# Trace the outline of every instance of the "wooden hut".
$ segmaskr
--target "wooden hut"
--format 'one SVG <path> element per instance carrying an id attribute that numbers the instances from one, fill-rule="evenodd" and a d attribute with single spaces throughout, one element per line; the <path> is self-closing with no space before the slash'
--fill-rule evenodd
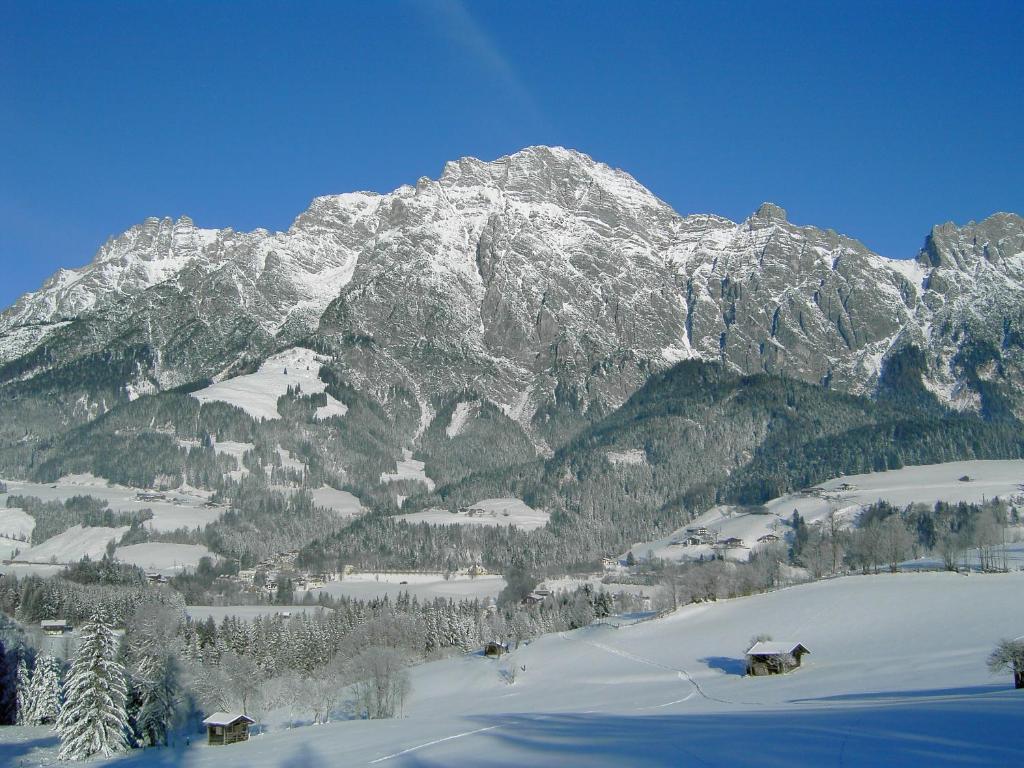
<path id="1" fill-rule="evenodd" d="M 759 676 L 785 673 L 801 666 L 801 657 L 810 652 L 805 646 L 797 642 L 758 641 L 746 651 L 746 673 L 750 675 Z"/>
<path id="2" fill-rule="evenodd" d="M 59 619 L 57 620 L 44 620 L 40 622 L 40 627 L 43 633 L 47 635 L 55 636 L 63 635 L 71 631 L 71 627 L 66 620 Z"/>
<path id="3" fill-rule="evenodd" d="M 484 649 L 484 657 L 499 658 L 509 650 L 507 645 L 503 643 L 495 641 L 492 641 L 485 644 Z"/>
<path id="4" fill-rule="evenodd" d="M 208 730 L 208 745 L 225 745 L 248 740 L 248 729 L 250 725 L 255 724 L 255 720 L 241 713 L 217 712 L 202 721 Z"/>

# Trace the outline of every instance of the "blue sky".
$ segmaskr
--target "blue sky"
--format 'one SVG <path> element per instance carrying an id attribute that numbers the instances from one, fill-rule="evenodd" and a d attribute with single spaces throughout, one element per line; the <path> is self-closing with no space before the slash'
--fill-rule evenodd
<path id="1" fill-rule="evenodd" d="M 1024 73 L 1019 54 L 1024 2 L 771 3 L 607 2 L 39 2 L 0 0 L 0 306 L 33 288 L 59 267 L 86 264 L 102 241 L 151 215 L 190 215 L 200 226 L 284 229 L 315 195 L 362 189 L 382 191 L 439 173 L 445 160 L 470 155 L 491 159 L 534 143 L 570 146 L 627 171 L 682 213 L 711 212 L 742 220 L 764 199 L 780 203 L 795 222 L 830 227 L 859 238 L 886 256 L 912 256 L 933 223 L 979 219 L 997 210 L 1024 212 Z"/>

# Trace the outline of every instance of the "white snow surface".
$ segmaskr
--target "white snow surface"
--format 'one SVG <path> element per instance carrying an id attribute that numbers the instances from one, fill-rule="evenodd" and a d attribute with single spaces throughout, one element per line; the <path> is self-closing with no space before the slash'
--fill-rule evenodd
<path id="1" fill-rule="evenodd" d="M 322 486 L 311 491 L 311 495 L 316 506 L 330 508 L 343 517 L 356 517 L 364 511 L 357 497 L 349 492 L 336 489 L 330 486 Z"/>
<path id="2" fill-rule="evenodd" d="M 0 507 L 0 537 L 15 539 L 25 538 L 27 540 L 35 526 L 35 519 L 25 511 L 17 508 Z M 23 548 L 28 545 L 22 543 Z"/>
<path id="3" fill-rule="evenodd" d="M 135 565 L 147 571 L 157 572 L 169 577 L 185 571 L 194 570 L 202 557 L 208 557 L 215 561 L 219 558 L 204 546 L 159 542 L 150 542 L 118 547 L 114 556 L 122 562 Z"/>
<path id="4" fill-rule="evenodd" d="M 917 766 L 1012 766 L 1024 762 L 1024 740 L 1020 735 L 1020 698 L 1007 674 L 990 675 L 984 661 L 997 640 L 1021 634 L 1021 615 L 1006 608 L 1017 603 L 1024 584 L 1024 573 L 966 577 L 944 573 L 848 577 L 798 586 L 763 595 L 688 606 L 664 618 L 616 628 L 610 623 L 543 637 L 496 661 L 471 653 L 413 669 L 412 693 L 401 718 L 379 721 L 356 720 L 271 732 L 230 747 L 207 747 L 198 739 L 181 751 L 139 750 L 97 765 L 186 765 L 190 768 L 249 768 L 332 765 L 422 768 L 430 766 L 608 768 L 693 765 L 722 767 Z M 755 678 L 742 677 L 744 652 L 757 633 L 804 644 L 811 652 L 800 669 L 786 676 Z M 40 730 L 0 728 L 1 755 L 30 755 L 37 763 L 56 742 Z M 515 684 L 506 684 L 500 671 L 516 669 Z M 40 741 L 23 743 L 27 732 Z"/>
<path id="5" fill-rule="evenodd" d="M 447 579 L 440 573 L 394 573 L 358 573 L 346 575 L 342 581 L 326 583 L 323 588 L 315 590 L 315 594 L 323 592 L 336 597 L 344 596 L 365 600 L 370 600 L 388 596 L 392 601 L 403 593 L 418 597 L 420 601 L 431 601 L 436 598 L 457 600 L 468 599 L 484 599 L 496 597 L 507 584 L 500 575 L 484 575 L 473 577 L 463 574 L 453 574 Z"/>
<path id="6" fill-rule="evenodd" d="M 192 528 L 216 521 L 225 509 L 205 506 L 212 492 L 184 486 L 176 490 L 166 492 L 164 500 L 143 500 L 138 498 L 140 489 L 109 483 L 106 479 L 87 474 L 62 476 L 56 483 L 36 483 L 7 480 L 8 494 L 0 494 L 0 507 L 5 506 L 8 495 L 21 495 L 37 497 L 45 501 L 64 501 L 76 495 L 86 495 L 105 500 L 113 511 L 138 511 L 144 509 L 151 509 L 154 516 L 146 525 L 154 530 L 167 531 L 183 527 Z"/>
<path id="7" fill-rule="evenodd" d="M 19 556 L 18 560 L 33 563 L 49 563 L 53 558 L 58 563 L 66 564 L 76 562 L 87 556 L 94 560 L 101 559 L 105 553 L 107 544 L 112 541 L 117 541 L 130 529 L 126 526 L 118 527 L 86 527 L 76 525 L 36 546 L 25 550 Z"/>
<path id="8" fill-rule="evenodd" d="M 520 499 L 512 498 L 495 498 L 481 500 L 467 508 L 467 512 L 450 512 L 446 509 L 432 508 L 420 512 L 396 516 L 397 519 L 412 523 L 427 523 L 437 525 L 460 525 L 515 526 L 523 530 L 532 530 L 544 527 L 551 516 L 548 512 L 531 508 Z"/>
<path id="9" fill-rule="evenodd" d="M 452 414 L 450 422 L 446 429 L 446 434 L 449 439 L 453 438 L 459 435 L 472 415 L 474 410 L 479 404 L 475 401 L 465 401 L 457 404 Z"/>
<path id="10" fill-rule="evenodd" d="M 726 559 L 747 560 L 759 537 L 773 533 L 784 539 L 790 529 L 786 522 L 796 510 L 809 524 L 823 519 L 833 510 L 848 524 L 862 508 L 880 500 L 902 507 L 914 503 L 933 505 L 937 501 L 978 503 L 998 496 L 1004 499 L 1019 498 L 1024 505 L 1024 460 L 972 460 L 930 465 L 910 466 L 895 470 L 834 478 L 804 492 L 787 494 L 765 503 L 762 515 L 731 506 L 716 506 L 665 537 L 656 540 L 634 544 L 630 549 L 636 558 L 645 558 L 650 553 L 659 558 L 674 560 L 707 558 L 716 551 L 709 545 L 678 546 L 671 543 L 682 538 L 688 528 L 705 527 L 717 533 L 719 540 L 734 537 L 744 540 L 744 547 L 724 551 Z M 963 476 L 969 476 L 971 481 L 960 481 Z"/>
<path id="11" fill-rule="evenodd" d="M 257 372 L 219 381 L 191 395 L 202 402 L 222 401 L 240 408 L 254 418 L 271 420 L 280 418 L 277 408 L 277 399 L 286 394 L 288 387 L 300 387 L 303 394 L 314 394 L 324 392 L 326 385 L 318 376 L 322 358 L 313 351 L 299 346 L 281 352 L 266 359 Z M 347 406 L 327 394 L 327 405 L 317 409 L 317 418 L 326 418 L 347 413 Z"/>
<path id="12" fill-rule="evenodd" d="M 26 542 L 6 537 L 0 536 L 0 560 L 6 560 L 12 558 L 16 552 L 19 552 L 28 548 L 28 544 Z"/>
<path id="13" fill-rule="evenodd" d="M 647 463 L 645 450 L 640 449 L 631 449 L 623 451 L 610 451 L 606 452 L 606 457 L 611 464 L 618 465 L 642 465 Z"/>
<path id="14" fill-rule="evenodd" d="M 412 459 L 412 453 L 407 449 L 403 449 L 404 459 L 397 462 L 396 473 L 381 473 L 380 482 L 385 483 L 403 480 L 413 480 L 423 483 L 430 492 L 435 488 L 435 482 L 425 474 L 425 462 Z"/>

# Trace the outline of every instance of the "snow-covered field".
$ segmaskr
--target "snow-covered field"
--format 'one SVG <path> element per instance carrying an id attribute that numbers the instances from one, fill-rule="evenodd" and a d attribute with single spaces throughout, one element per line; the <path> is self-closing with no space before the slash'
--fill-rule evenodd
<path id="1" fill-rule="evenodd" d="M 108 542 L 119 540 L 129 530 L 127 526 L 111 528 L 107 527 L 85 527 L 76 525 L 36 546 L 22 551 L 18 559 L 30 563 L 45 563 L 54 562 L 63 564 L 76 562 L 87 556 L 94 560 L 103 558 Z"/>
<path id="2" fill-rule="evenodd" d="M 327 385 L 318 377 L 321 363 L 317 354 L 311 350 L 299 347 L 286 350 L 267 359 L 257 372 L 219 381 L 191 395 L 202 402 L 222 401 L 240 408 L 256 419 L 280 419 L 277 409 L 277 399 L 286 394 L 288 387 L 300 387 L 303 394 L 323 393 Z M 317 409 L 317 418 L 322 419 L 345 414 L 348 407 L 327 394 L 327 405 Z"/>
<path id="3" fill-rule="evenodd" d="M 0 507 L 0 537 L 15 539 L 29 538 L 35 526 L 35 521 L 33 517 L 21 509 Z M 5 503 L 5 499 L 0 498 L 0 503 Z"/>
<path id="4" fill-rule="evenodd" d="M 171 576 L 197 567 L 202 557 L 209 557 L 215 561 L 218 557 L 204 546 L 157 542 L 152 542 L 125 546 L 117 548 L 115 555 L 118 560 L 135 565 L 147 571 L 158 572 L 166 576 Z"/>
<path id="5" fill-rule="evenodd" d="M 646 455 L 644 451 L 640 449 L 632 449 L 619 452 L 610 451 L 606 452 L 606 457 L 611 464 L 615 465 L 641 465 L 646 464 Z"/>
<path id="6" fill-rule="evenodd" d="M 0 560 L 4 560 L 12 558 L 15 552 L 19 552 L 28 548 L 28 544 L 22 541 L 5 537 L 0 537 Z"/>
<path id="7" fill-rule="evenodd" d="M 418 460 L 412 459 L 412 453 L 407 449 L 403 449 L 404 460 L 397 462 L 396 473 L 381 473 L 380 482 L 385 483 L 403 480 L 413 480 L 423 483 L 429 491 L 434 489 L 435 483 L 424 472 L 425 463 Z"/>
<path id="8" fill-rule="evenodd" d="M 1007 608 L 1019 603 L 1024 573 L 964 577 L 943 573 L 848 577 L 798 586 L 765 595 L 688 606 L 665 618 L 617 628 L 607 624 L 541 638 L 497 661 L 470 654 L 414 668 L 411 696 L 400 719 L 377 721 L 350 721 L 272 732 L 229 747 L 206 747 L 196 738 L 191 749 L 137 751 L 106 765 L 186 765 L 192 768 L 246 768 L 304 766 L 544 766 L 609 768 L 667 766 L 1012 766 L 1024 762 L 1020 720 L 1024 697 L 1006 674 L 991 676 L 984 662 L 997 640 L 1022 634 L 1024 615 Z M 752 635 L 760 633 L 803 643 L 811 652 L 801 669 L 782 677 L 744 678 L 742 657 Z M 0 762 L 39 761 L 53 754 L 53 735 L 32 729 L 0 728 Z M 517 670 L 514 684 L 506 684 L 502 670 Z"/>
<path id="9" fill-rule="evenodd" d="M 137 497 L 139 489 L 109 483 L 103 478 L 82 474 L 63 477 L 56 483 L 46 484 L 7 480 L 8 494 L 0 494 L 0 508 L 5 507 L 8 495 L 21 495 L 37 497 L 45 501 L 64 501 L 76 495 L 86 495 L 105 500 L 113 511 L 136 511 L 149 508 L 155 516 L 146 524 L 154 530 L 166 531 L 184 527 L 192 528 L 214 522 L 223 513 L 224 509 L 205 507 L 211 492 L 185 487 L 166 492 L 164 500 L 142 500 Z"/>
<path id="10" fill-rule="evenodd" d="M 728 559 L 746 560 L 759 537 L 773 533 L 782 537 L 789 529 L 785 522 L 796 510 L 809 523 L 821 520 L 833 510 L 848 522 L 864 507 L 882 499 L 900 507 L 917 502 L 933 505 L 936 501 L 957 502 L 979 502 L 999 496 L 1004 499 L 1024 496 L 1024 460 L 997 460 L 993 461 L 966 461 L 906 467 L 898 470 L 833 478 L 804 493 L 787 494 L 767 502 L 763 507 L 763 514 L 756 514 L 732 507 L 718 505 L 666 537 L 653 541 L 637 543 L 630 548 L 636 558 L 646 558 L 649 552 L 660 558 L 674 560 L 707 558 L 717 550 L 708 545 L 679 546 L 671 543 L 681 539 L 687 528 L 705 527 L 717 533 L 719 540 L 734 537 L 744 541 L 744 547 L 724 551 Z M 971 477 L 969 481 L 959 480 L 965 476 Z"/>
<path id="11" fill-rule="evenodd" d="M 341 490 L 328 486 L 322 486 L 311 491 L 311 495 L 315 505 L 332 509 L 342 517 L 353 517 L 361 514 L 363 510 L 358 498 L 349 492 Z"/>
<path id="12" fill-rule="evenodd" d="M 467 599 L 484 599 L 496 597 L 507 584 L 500 575 L 484 575 L 473 577 L 455 574 L 446 580 L 442 574 L 411 574 L 391 573 L 386 574 L 351 574 L 346 576 L 343 581 L 327 583 L 320 591 L 335 596 L 345 596 L 365 600 L 387 596 L 392 599 L 405 592 L 422 600 L 438 598 L 458 600 Z"/>
<path id="13" fill-rule="evenodd" d="M 421 601 L 439 598 L 458 600 L 467 599 L 485 599 L 497 596 L 505 586 L 505 580 L 499 575 L 484 575 L 473 577 L 463 574 L 457 574 L 445 579 L 443 574 L 405 573 L 357 573 L 346 575 L 343 581 L 327 583 L 313 594 L 322 592 L 335 596 L 345 596 L 365 600 L 387 596 L 393 599 L 403 592 L 418 597 Z"/>
<path id="14" fill-rule="evenodd" d="M 427 523 L 437 525 L 448 525 L 455 524 L 466 525 L 515 526 L 523 530 L 532 530 L 544 527 L 550 518 L 549 513 L 531 508 L 522 501 L 514 498 L 483 499 L 468 508 L 467 512 L 451 512 L 447 510 L 434 508 L 415 513 L 397 516 L 397 519 L 412 523 Z"/>
<path id="15" fill-rule="evenodd" d="M 841 503 L 866 505 L 881 499 L 902 507 L 914 502 L 933 504 L 937 501 L 958 502 L 978 502 L 998 496 L 1004 499 L 1014 496 L 1024 496 L 1024 460 L 1000 460 L 982 461 L 976 460 L 906 467 L 886 472 L 846 476 L 827 481 L 819 486 Z M 840 490 L 843 484 L 854 486 L 852 490 Z M 966 482 L 959 479 L 964 476 L 972 478 Z"/>

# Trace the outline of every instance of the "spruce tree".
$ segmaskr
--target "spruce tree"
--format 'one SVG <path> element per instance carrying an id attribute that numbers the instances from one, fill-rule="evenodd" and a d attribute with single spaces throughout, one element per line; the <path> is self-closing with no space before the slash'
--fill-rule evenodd
<path id="1" fill-rule="evenodd" d="M 16 671 L 16 724 L 21 725 L 32 725 L 32 700 L 30 691 L 32 682 L 32 673 L 25 655 L 22 651 L 19 655 Z"/>
<path id="2" fill-rule="evenodd" d="M 118 660 L 118 640 L 112 629 L 100 615 L 94 615 L 82 629 L 80 645 L 71 666 L 63 689 L 64 705 L 56 724 L 61 743 L 59 758 L 65 760 L 79 760 L 98 754 L 107 757 L 126 748 L 127 720 L 126 704 L 127 694 L 124 668 Z"/>
<path id="3" fill-rule="evenodd" d="M 49 654 L 44 654 L 37 658 L 35 669 L 29 690 L 29 698 L 31 710 L 30 724 L 35 725 L 50 724 L 56 722 L 61 710 L 61 682 L 62 666 L 60 661 L 55 657 Z"/>
<path id="4" fill-rule="evenodd" d="M 137 720 L 137 726 L 142 739 L 151 746 L 165 746 L 168 742 L 168 734 L 173 723 L 179 693 L 177 661 L 172 655 L 167 654 L 160 656 L 147 656 L 140 663 L 138 686 L 141 702 Z"/>

